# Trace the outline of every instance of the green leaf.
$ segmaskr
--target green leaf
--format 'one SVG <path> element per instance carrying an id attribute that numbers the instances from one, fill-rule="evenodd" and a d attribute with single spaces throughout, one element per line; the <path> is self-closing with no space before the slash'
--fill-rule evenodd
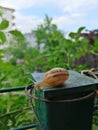
<path id="1" fill-rule="evenodd" d="M 86 28 L 84 27 L 80 27 L 77 32 L 79 34 Z"/>
<path id="2" fill-rule="evenodd" d="M 14 36 L 19 39 L 24 40 L 24 36 L 20 31 L 16 30 L 12 30 L 8 32 L 10 33 Z"/>
<path id="3" fill-rule="evenodd" d="M 4 21 L 1 21 L 0 26 L 0 30 L 4 30 L 4 29 L 8 28 L 9 24 L 10 23 L 6 20 L 2 20 Z"/>
<path id="4" fill-rule="evenodd" d="M 0 10 L 0 17 L 2 17 L 2 12 Z"/>
<path id="5" fill-rule="evenodd" d="M 72 32 L 68 35 L 72 38 L 76 37 L 75 36 L 75 33 L 73 32 Z"/>
<path id="6" fill-rule="evenodd" d="M 6 42 L 6 37 L 5 33 L 0 31 L 0 44 L 2 44 Z"/>

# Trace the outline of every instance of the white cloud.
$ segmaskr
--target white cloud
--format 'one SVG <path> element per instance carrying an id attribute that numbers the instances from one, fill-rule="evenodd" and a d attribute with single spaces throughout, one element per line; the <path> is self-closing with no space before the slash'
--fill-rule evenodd
<path id="1" fill-rule="evenodd" d="M 75 13 L 73 17 L 68 16 L 64 16 L 56 17 L 53 19 L 53 24 L 54 22 L 57 26 L 58 24 L 58 28 L 64 31 L 64 30 L 68 32 L 72 31 L 76 31 L 80 26 L 79 25 L 84 26 L 81 24 L 81 20 L 80 15 L 76 14 Z M 77 19 L 79 19 L 78 22 L 78 24 L 77 23 Z"/>
<path id="2" fill-rule="evenodd" d="M 24 8 L 28 8 L 34 6 L 36 4 L 36 0 L 31 1 L 33 0 L 17 0 L 11 1 L 13 0 L 6 0 L 8 1 L 5 0 L 0 3 L 2 6 L 13 8 L 17 10 L 23 9 Z"/>
<path id="3" fill-rule="evenodd" d="M 27 8 L 35 6 L 41 6 L 45 7 L 43 6 L 48 7 L 50 5 L 59 6 L 62 10 L 70 12 L 77 11 L 81 10 L 82 8 L 84 9 L 86 7 L 90 7 L 87 9 L 95 8 L 93 7 L 98 7 L 98 3 L 97 0 L 88 0 L 90 1 L 82 0 L 59 0 L 61 1 L 53 0 L 39 0 L 41 1 L 37 0 L 4 0 L 3 2 L 3 0 L 0 2 L 0 6 L 1 5 L 14 8 L 16 9 L 20 9 Z"/>
<path id="4" fill-rule="evenodd" d="M 43 19 L 39 17 L 41 16 L 37 16 L 33 13 L 32 15 L 29 14 L 25 16 L 26 15 L 21 14 L 21 10 L 24 9 L 29 9 L 30 7 L 34 8 L 32 7 L 50 8 L 48 9 L 52 10 L 50 9 L 54 7 L 58 9 L 63 13 L 59 16 L 56 15 L 56 11 L 55 14 L 55 16 L 53 18 L 53 22 L 57 24 L 59 28 L 64 29 L 65 26 L 69 26 L 73 28 L 74 26 L 79 25 L 77 26 L 84 24 L 84 23 L 93 25 L 93 21 L 95 20 L 92 20 L 92 24 L 90 21 L 88 21 L 89 12 L 90 11 L 98 8 L 98 0 L 88 0 L 90 1 L 82 0 L 58 0 L 60 1 L 54 0 L 21 0 L 5 0 L 1 2 L 0 1 L 0 5 L 7 7 L 10 7 L 15 9 L 16 10 L 14 14 L 15 14 L 15 22 L 18 29 L 22 30 L 22 32 L 28 32 L 35 28 L 39 23 L 43 21 Z M 97 20 L 98 22 L 98 18 L 96 18 L 96 22 Z M 97 26 L 97 22 L 96 23 Z"/>
<path id="5" fill-rule="evenodd" d="M 80 12 L 82 9 L 82 11 L 85 10 L 83 11 L 90 9 L 94 9 L 92 8 L 98 7 L 98 3 L 97 0 L 88 0 L 90 1 L 82 0 L 62 0 L 62 3 L 61 1 L 60 6 L 62 9 L 63 10 L 66 12 L 72 13 L 73 12 Z"/>
<path id="6" fill-rule="evenodd" d="M 56 0 L 52 1 L 54 0 L 40 0 L 42 1 L 36 0 L 12 0 L 14 1 L 10 0 L 6 0 L 8 1 L 5 0 L 3 1 L 1 1 L 0 4 L 1 5 L 8 7 L 17 9 L 18 10 L 31 7 L 36 6 L 47 6 L 52 4 L 56 5 L 57 1 Z"/>
<path id="7" fill-rule="evenodd" d="M 71 21 L 73 20 L 69 17 L 63 16 L 59 17 L 55 17 L 53 20 L 53 23 L 55 23 L 61 28 L 63 28 L 63 26 L 68 25 L 74 24 L 72 23 L 75 21 Z"/>
<path id="8" fill-rule="evenodd" d="M 36 16 L 28 15 L 29 16 L 24 16 L 19 13 L 16 13 L 16 19 L 15 20 L 16 24 L 16 28 L 20 30 L 24 33 L 30 32 L 34 29 L 35 29 L 40 22 L 41 24 L 43 20 Z"/>

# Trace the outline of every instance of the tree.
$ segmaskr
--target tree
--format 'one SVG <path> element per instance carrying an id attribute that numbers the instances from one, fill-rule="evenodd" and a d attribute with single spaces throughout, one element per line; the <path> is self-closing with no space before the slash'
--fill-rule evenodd
<path id="1" fill-rule="evenodd" d="M 44 18 L 44 23 L 39 25 L 38 26 L 35 32 L 36 36 L 36 41 L 39 49 L 42 43 L 43 45 L 44 43 L 44 49 L 46 49 L 48 47 L 55 47 L 59 44 L 61 39 L 64 38 L 64 34 L 59 30 L 58 29 L 56 24 L 52 24 L 52 18 L 49 18 L 46 14 L 45 20 Z"/>

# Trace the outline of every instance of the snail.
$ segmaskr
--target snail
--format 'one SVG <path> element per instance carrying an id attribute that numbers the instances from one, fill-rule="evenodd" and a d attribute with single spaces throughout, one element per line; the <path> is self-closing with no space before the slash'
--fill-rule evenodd
<path id="1" fill-rule="evenodd" d="M 69 77 L 69 73 L 66 69 L 62 68 L 54 68 L 50 70 L 45 73 L 42 81 L 36 82 L 34 86 L 35 88 L 36 89 L 47 88 L 51 88 L 60 87 L 58 86 L 63 85 L 68 78 Z"/>

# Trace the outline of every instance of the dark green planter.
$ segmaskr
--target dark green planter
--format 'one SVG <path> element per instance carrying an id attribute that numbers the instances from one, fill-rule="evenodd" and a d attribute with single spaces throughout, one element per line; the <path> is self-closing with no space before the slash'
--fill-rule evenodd
<path id="1" fill-rule="evenodd" d="M 92 116 L 94 104 L 95 96 L 93 92 L 97 89 L 98 89 L 98 80 L 88 77 L 77 72 L 71 71 L 69 71 L 70 75 L 70 76 L 66 84 L 67 85 L 62 86 L 58 88 L 48 89 L 43 89 L 40 91 L 37 90 L 35 93 L 36 97 L 48 100 L 52 102 L 44 102 L 37 100 L 35 100 L 35 108 L 42 125 L 47 129 L 45 130 L 91 130 L 92 128 Z M 36 81 L 43 79 L 43 73 L 35 73 L 31 75 L 35 78 Z M 39 127 L 41 126 L 37 126 L 37 130 L 41 130 L 43 129 Z M 63 102 L 58 102 L 58 100 L 61 101 Z M 76 101 L 73 100 L 76 99 Z"/>

